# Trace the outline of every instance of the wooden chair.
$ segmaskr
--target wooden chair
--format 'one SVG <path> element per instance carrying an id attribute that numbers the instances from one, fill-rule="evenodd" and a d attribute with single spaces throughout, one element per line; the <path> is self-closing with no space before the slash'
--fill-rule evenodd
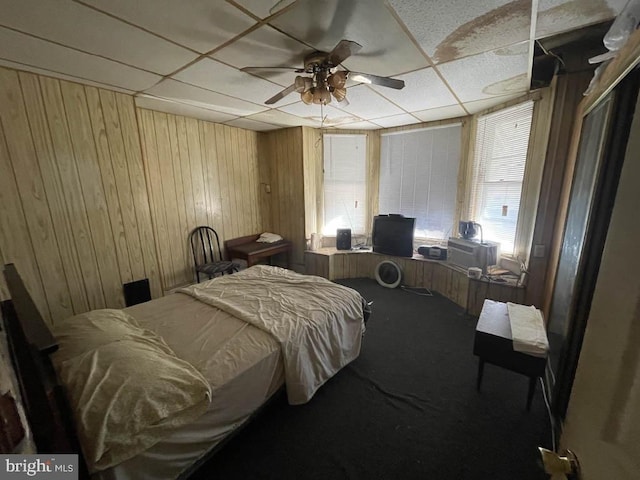
<path id="1" fill-rule="evenodd" d="M 218 275 L 231 274 L 240 270 L 240 265 L 230 261 L 223 260 L 218 234 L 211 227 L 205 226 L 198 226 L 189 234 L 189 239 L 192 251 L 197 280 L 200 283 L 200 273 L 206 274 L 210 279 Z"/>

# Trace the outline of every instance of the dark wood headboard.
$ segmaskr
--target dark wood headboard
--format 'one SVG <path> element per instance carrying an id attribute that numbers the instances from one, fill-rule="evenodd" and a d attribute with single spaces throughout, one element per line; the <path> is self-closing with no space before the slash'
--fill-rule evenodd
<path id="1" fill-rule="evenodd" d="M 73 422 L 73 418 L 62 386 L 58 380 L 49 355 L 59 348 L 54 337 L 28 292 L 14 264 L 6 264 L 4 268 L 4 276 L 12 299 L 1 303 L 3 326 L 6 331 L 14 369 L 17 376 L 25 410 L 37 449 L 39 453 L 79 453 L 80 478 L 88 478 L 87 470 L 83 460 Z"/>

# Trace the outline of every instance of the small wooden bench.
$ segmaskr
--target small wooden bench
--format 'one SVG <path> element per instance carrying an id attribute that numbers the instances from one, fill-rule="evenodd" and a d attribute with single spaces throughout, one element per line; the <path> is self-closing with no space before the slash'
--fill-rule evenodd
<path id="1" fill-rule="evenodd" d="M 546 358 L 531 355 L 514 350 L 510 323 L 506 303 L 485 300 L 476 329 L 473 352 L 479 359 L 477 382 L 477 390 L 480 391 L 485 362 L 525 375 L 529 377 L 529 388 L 527 398 L 527 411 L 530 408 L 537 381 L 544 373 L 546 366 Z"/>
<path id="2" fill-rule="evenodd" d="M 269 258 L 269 264 L 271 264 L 271 257 L 280 253 L 286 253 L 286 265 L 289 269 L 289 256 L 292 249 L 292 241 L 284 240 L 272 243 L 257 242 L 256 240 L 260 237 L 260 233 L 224 241 L 224 243 L 227 260 L 238 259 L 246 260 L 248 268 L 264 258 Z"/>

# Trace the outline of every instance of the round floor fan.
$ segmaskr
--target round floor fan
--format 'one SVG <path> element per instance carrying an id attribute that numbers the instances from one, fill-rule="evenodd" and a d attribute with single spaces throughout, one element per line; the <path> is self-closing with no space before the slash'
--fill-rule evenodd
<path id="1" fill-rule="evenodd" d="M 392 261 L 386 260 L 381 262 L 376 266 L 375 273 L 375 280 L 382 286 L 388 288 L 397 288 L 400 284 L 402 280 L 402 270 L 400 266 Z"/>

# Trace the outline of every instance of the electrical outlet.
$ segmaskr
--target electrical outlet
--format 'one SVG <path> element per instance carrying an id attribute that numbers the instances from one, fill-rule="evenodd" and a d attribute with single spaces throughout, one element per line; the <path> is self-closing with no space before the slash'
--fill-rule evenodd
<path id="1" fill-rule="evenodd" d="M 536 258 L 541 258 L 545 256 L 545 245 L 543 244 L 535 244 L 533 250 L 533 257 Z"/>

